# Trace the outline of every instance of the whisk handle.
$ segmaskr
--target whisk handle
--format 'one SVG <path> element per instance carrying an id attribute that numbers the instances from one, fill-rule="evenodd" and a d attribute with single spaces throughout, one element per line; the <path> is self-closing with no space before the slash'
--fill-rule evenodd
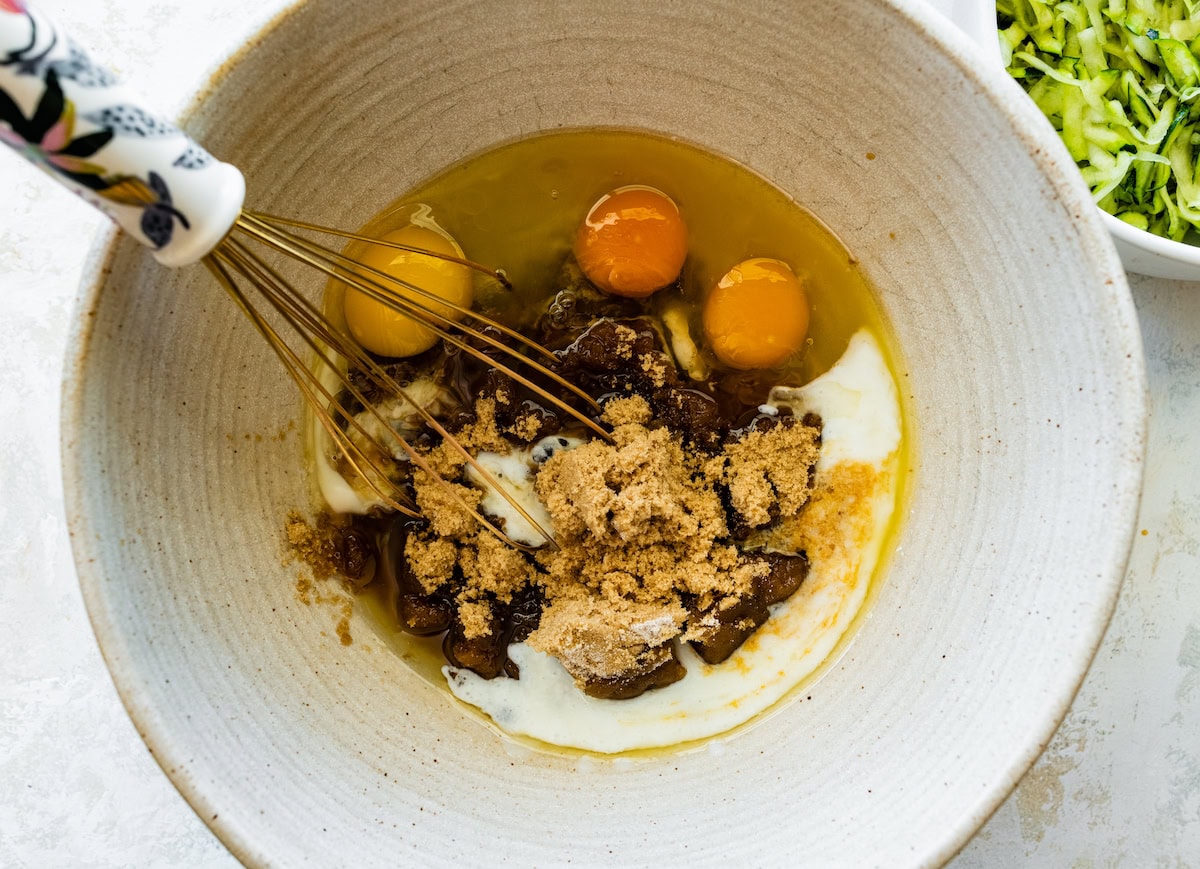
<path id="1" fill-rule="evenodd" d="M 115 220 L 125 230 L 154 251 L 154 257 L 167 266 L 182 266 L 199 260 L 221 241 L 239 214 L 245 196 L 245 181 L 237 168 L 218 161 L 174 125 L 146 110 L 138 97 L 120 83 L 112 72 L 94 63 L 86 52 L 27 0 L 0 0 L 0 140 Z"/>

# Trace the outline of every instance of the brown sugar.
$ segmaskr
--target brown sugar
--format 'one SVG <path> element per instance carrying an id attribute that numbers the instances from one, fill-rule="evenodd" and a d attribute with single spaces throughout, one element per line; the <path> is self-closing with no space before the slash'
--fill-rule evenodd
<path id="1" fill-rule="evenodd" d="M 316 527 L 309 524 L 299 512 L 291 511 L 285 521 L 285 536 L 291 555 L 309 566 L 314 577 L 323 578 L 334 575 L 338 569 L 338 553 L 337 546 L 332 534 L 332 518 L 327 514 L 321 514 L 318 518 Z"/>
<path id="2" fill-rule="evenodd" d="M 815 560 L 833 562 L 864 546 L 873 531 L 869 510 L 848 509 L 847 505 L 859 505 L 880 489 L 881 471 L 873 465 L 856 462 L 843 462 L 829 472 L 820 486 L 815 489 L 803 513 L 785 518 L 762 536 L 762 542 L 771 548 L 804 550 Z"/>
<path id="3" fill-rule="evenodd" d="M 610 349 L 614 358 L 625 360 L 629 360 L 633 357 L 638 336 L 636 330 L 624 324 L 616 324 L 614 331 L 616 342 Z"/>
<path id="4" fill-rule="evenodd" d="M 458 617 L 463 626 L 464 638 L 473 639 L 490 635 L 494 624 L 493 609 L 491 603 L 485 600 L 460 602 L 458 609 Z"/>
<path id="5" fill-rule="evenodd" d="M 766 572 L 766 565 L 727 542 L 728 528 L 716 484 L 731 479 L 762 483 L 757 503 L 765 511 L 783 506 L 773 484 L 776 467 L 761 454 L 785 446 L 785 458 L 801 461 L 794 473 L 779 473 L 779 489 L 793 502 L 801 499 L 796 478 L 803 478 L 803 498 L 807 498 L 809 468 L 816 454 L 801 447 L 812 447 L 816 431 L 800 425 L 737 442 L 722 462 L 686 454 L 677 434 L 630 421 L 648 415 L 644 399 L 618 399 L 605 418 L 615 423 L 612 445 L 596 440 L 550 458 L 537 475 L 536 489 L 551 515 L 559 548 L 540 553 L 548 605 L 538 628 L 527 640 L 531 646 L 560 658 L 571 673 L 583 681 L 605 679 L 629 669 L 649 651 L 681 634 L 688 615 L 685 596 L 702 612 L 718 601 L 734 601 L 752 592 L 755 579 Z"/>
<path id="6" fill-rule="evenodd" d="M 642 371 L 646 376 L 650 384 L 656 387 L 662 387 L 667 383 L 668 375 L 673 369 L 665 356 L 659 352 L 640 356 L 640 363 Z"/>
<path id="7" fill-rule="evenodd" d="M 643 666 L 648 652 L 661 648 L 679 633 L 688 612 L 676 601 L 665 605 L 658 601 L 603 600 L 581 589 L 567 587 L 543 612 L 540 626 L 529 638 L 530 645 L 558 658 L 572 675 L 592 680 L 610 679 Z"/>
<path id="8" fill-rule="evenodd" d="M 637 395 L 613 398 L 606 403 L 603 410 L 603 420 L 613 426 L 618 426 L 634 423 L 643 425 L 651 421 L 653 414 L 649 404 L 644 397 Z"/>
<path id="9" fill-rule="evenodd" d="M 458 629 L 467 641 L 490 636 L 501 622 L 497 614 L 527 588 L 536 587 L 543 601 L 539 622 L 525 640 L 534 648 L 556 656 L 583 686 L 659 666 L 671 653 L 671 640 L 703 635 L 704 623 L 755 594 L 755 583 L 770 571 L 764 559 L 742 552 L 731 538 L 727 517 L 737 512 L 748 527 L 763 527 L 800 509 L 809 497 L 811 472 L 819 451 L 819 429 L 788 418 L 785 425 L 773 420 L 730 441 L 714 454 L 686 449 L 680 434 L 659 423 L 647 398 L 634 394 L 608 400 L 601 418 L 612 427 L 611 444 L 598 438 L 554 453 L 531 472 L 534 490 L 549 515 L 557 546 L 545 546 L 532 554 L 510 546 L 479 526 L 449 492 L 477 510 L 483 494 L 467 482 L 465 460 L 444 444 L 427 449 L 427 460 L 446 480 L 441 484 L 422 471 L 412 473 L 412 493 L 428 527 L 409 534 L 403 553 L 408 569 L 425 594 L 451 596 Z M 472 455 L 484 450 L 509 454 L 514 448 L 497 426 L 493 399 L 475 401 L 473 419 L 457 435 Z M 618 326 L 619 347 L 631 353 L 636 331 Z"/>
<path id="10" fill-rule="evenodd" d="M 351 645 L 353 641 L 350 626 L 353 604 L 351 599 L 345 595 L 345 588 L 335 590 L 325 580 L 345 569 L 337 540 L 344 524 L 328 514 L 319 514 L 314 527 L 299 512 L 291 511 L 285 523 L 285 536 L 292 555 L 310 568 L 310 575 L 299 574 L 294 587 L 296 599 L 305 606 L 320 605 L 330 607 L 337 617 L 335 631 L 342 645 Z M 350 581 L 344 578 L 343 586 L 350 586 Z"/>
<path id="11" fill-rule="evenodd" d="M 511 428 L 512 433 L 521 440 L 527 442 L 532 440 L 537 437 L 542 425 L 540 418 L 534 414 L 530 413 L 519 414 Z"/>
<path id="12" fill-rule="evenodd" d="M 452 540 L 427 533 L 409 535 L 404 554 L 410 570 L 427 594 L 431 594 L 441 587 L 452 574 L 458 560 L 459 546 Z"/>
<path id="13" fill-rule="evenodd" d="M 455 433 L 454 439 L 461 449 L 448 439 L 432 449 L 425 451 L 423 458 L 433 470 L 448 480 L 457 478 L 461 469 L 467 462 L 463 450 L 474 456 L 486 451 L 506 453 L 512 449 L 512 443 L 503 436 L 496 419 L 496 401 L 491 398 L 478 398 L 474 404 L 474 419 Z M 473 507 L 474 503 L 467 501 Z"/>
<path id="14" fill-rule="evenodd" d="M 529 582 L 535 580 L 535 569 L 526 556 L 519 550 L 509 546 L 488 531 L 480 531 L 460 546 L 458 557 L 458 565 L 464 581 L 458 600 L 465 602 L 492 598 L 506 603 Z"/>
<path id="15" fill-rule="evenodd" d="M 476 509 L 483 493 L 474 487 L 449 481 L 446 471 L 439 471 L 445 484 L 439 482 L 423 471 L 417 471 L 413 477 L 413 486 L 418 510 L 429 522 L 432 531 L 439 536 L 453 538 L 469 536 L 476 532 L 477 524 L 467 509 Z"/>
<path id="16" fill-rule="evenodd" d="M 421 518 L 403 529 L 402 558 L 389 574 L 406 602 L 400 620 L 415 633 L 445 632 L 445 643 L 464 644 L 446 659 L 491 678 L 503 662 L 507 643 L 521 641 L 558 658 L 582 688 L 621 692 L 643 674 L 659 671 L 670 682 L 676 641 L 708 644 L 701 657 L 737 642 L 767 618 L 763 588 L 778 587 L 773 559 L 751 550 L 808 502 L 820 443 L 820 423 L 760 413 L 749 428 L 733 430 L 717 395 L 679 387 L 679 374 L 658 333 L 643 321 L 599 318 L 560 352 L 560 363 L 586 381 L 612 437 L 582 441 L 570 421 L 523 395 L 512 380 L 493 370 L 482 373 L 474 400 L 454 411 L 452 439 L 428 430 L 409 441 L 419 460 L 390 459 L 383 470 L 410 492 Z M 554 544 L 534 549 L 511 546 L 483 528 L 472 514 L 492 508 L 465 455 L 529 456 L 527 478 L 504 480 L 537 499 L 538 521 L 553 533 Z M 288 523 L 289 542 L 315 570 L 329 573 L 338 566 L 336 547 L 302 523 Z M 359 524 L 383 536 L 379 516 Z M 502 531 L 510 519 L 487 516 Z M 520 477 L 520 460 L 504 473 Z"/>
<path id="17" fill-rule="evenodd" d="M 726 446 L 724 454 L 728 461 L 721 480 L 728 486 L 732 508 L 739 512 L 750 527 L 760 527 L 781 516 L 795 515 L 808 499 L 812 488 L 812 469 L 819 455 L 820 433 L 815 427 L 797 424 L 779 424 L 765 431 L 752 431 L 735 443 Z"/>
<path id="18" fill-rule="evenodd" d="M 496 401 L 490 398 L 480 398 L 475 401 L 475 421 L 462 429 L 456 436 L 459 443 L 474 456 L 483 451 L 507 452 L 513 447 L 501 432 L 496 419 Z M 449 449 L 449 445 L 443 445 L 443 449 Z"/>

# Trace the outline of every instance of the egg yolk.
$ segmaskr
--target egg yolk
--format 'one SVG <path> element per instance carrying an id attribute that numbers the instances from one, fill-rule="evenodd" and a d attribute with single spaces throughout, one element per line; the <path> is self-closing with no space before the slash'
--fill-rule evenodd
<path id="1" fill-rule="evenodd" d="M 434 346 L 439 336 L 425 325 L 358 290 L 348 288 L 344 300 L 345 319 L 351 334 L 362 347 L 381 356 L 400 357 L 416 355 Z M 469 308 L 473 300 L 473 281 L 468 267 L 436 257 L 372 244 L 356 259 L 362 263 L 464 308 Z M 431 228 L 411 224 L 381 236 L 381 240 L 408 245 L 430 252 L 462 257 L 462 250 L 450 236 Z M 441 315 L 458 321 L 463 315 L 446 305 L 441 305 L 396 282 L 379 279 L 380 283 L 399 296 L 427 306 Z"/>
<path id="2" fill-rule="evenodd" d="M 778 260 L 766 258 L 744 260 L 730 269 L 709 294 L 703 309 L 703 327 L 710 347 L 719 360 L 730 367 L 741 370 L 776 367 L 781 364 L 803 344 L 809 325 L 809 310 L 805 289 L 788 265 Z"/>
<path id="3" fill-rule="evenodd" d="M 687 251 L 687 230 L 676 204 L 665 194 L 653 188 L 641 186 L 630 186 L 617 189 L 603 197 L 591 208 L 577 232 L 574 244 L 574 253 L 579 266 L 590 281 L 606 293 L 630 298 L 644 298 L 674 282 L 680 274 Z"/>

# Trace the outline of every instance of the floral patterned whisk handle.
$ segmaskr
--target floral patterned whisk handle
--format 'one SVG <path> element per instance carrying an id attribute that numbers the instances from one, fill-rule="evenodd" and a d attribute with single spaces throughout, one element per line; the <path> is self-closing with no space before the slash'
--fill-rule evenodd
<path id="1" fill-rule="evenodd" d="M 120 84 L 110 71 L 93 63 L 87 53 L 39 11 L 23 0 L 0 0 L 0 139 L 108 215 L 135 238 L 154 250 L 156 259 L 167 266 L 182 266 L 199 260 L 220 243 L 240 213 L 245 193 L 244 178 L 235 167 L 218 161 L 175 126 L 146 110 L 135 94 Z"/>

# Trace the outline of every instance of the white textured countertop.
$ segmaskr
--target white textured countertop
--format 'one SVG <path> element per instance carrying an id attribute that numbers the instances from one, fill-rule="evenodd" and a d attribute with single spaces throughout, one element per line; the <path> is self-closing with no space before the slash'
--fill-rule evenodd
<path id="1" fill-rule="evenodd" d="M 138 738 L 109 680 L 78 592 L 65 527 L 59 478 L 58 393 L 72 305 L 87 249 L 101 219 L 34 169 L 0 152 L 0 528 L 0 732 L 0 866 L 235 866 L 233 859 L 175 791 Z M 954 863 L 954 867 L 1063 866 L 1200 866 L 1200 435 L 1200 286 L 1134 277 L 1132 281 L 1148 355 L 1153 414 L 1139 529 L 1121 602 L 1091 671 L 1053 743 L 1005 804 Z M 257 4 L 220 0 L 196 4 L 175 0 L 45 0 L 41 3 L 145 91 L 151 103 L 172 111 L 218 58 L 215 49 L 270 16 L 282 0 Z"/>

